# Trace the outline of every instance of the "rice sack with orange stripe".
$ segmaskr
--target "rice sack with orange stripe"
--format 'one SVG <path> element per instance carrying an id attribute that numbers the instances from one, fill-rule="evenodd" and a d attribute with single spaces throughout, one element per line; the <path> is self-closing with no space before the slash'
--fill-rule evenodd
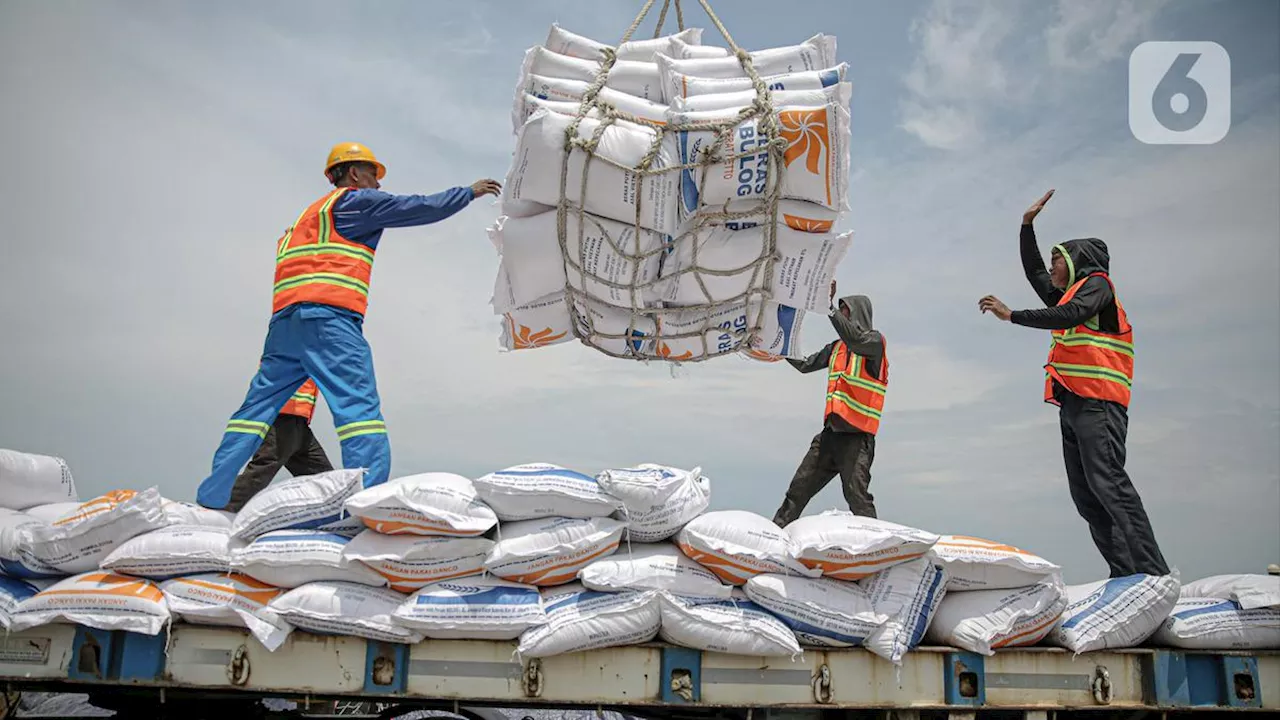
<path id="1" fill-rule="evenodd" d="M 858 647 L 889 618 L 876 612 L 866 592 L 859 584 L 826 578 L 807 578 L 764 573 L 751 578 L 743 588 L 748 598 L 778 618 L 794 632 L 801 644 L 823 647 Z"/>
<path id="2" fill-rule="evenodd" d="M 512 582 L 489 576 L 477 576 L 458 580 L 444 581 L 427 585 L 407 599 L 392 615 L 397 624 L 416 630 L 431 639 L 464 639 L 513 640 L 530 628 L 547 621 L 540 590 L 530 585 Z"/>
<path id="3" fill-rule="evenodd" d="M 801 517 L 786 527 L 786 532 L 794 544 L 796 558 L 804 565 L 821 571 L 824 576 L 846 580 L 856 580 L 871 576 L 894 565 L 924 556 L 939 541 L 939 536 L 922 530 L 878 519 L 855 515 L 847 510 L 829 510 L 816 515 Z"/>
<path id="4" fill-rule="evenodd" d="M 386 579 L 391 588 L 400 592 L 411 593 L 430 583 L 482 574 L 485 560 L 495 543 L 491 540 L 480 537 L 427 537 L 415 535 L 384 535 L 372 530 L 365 530 L 347 543 L 343 551 L 344 558 L 364 564 Z"/>
<path id="5" fill-rule="evenodd" d="M 681 171 L 679 192 L 681 217 L 688 217 L 706 207 L 716 207 L 735 199 L 763 200 L 772 186 L 767 137 L 760 129 L 758 116 L 747 119 L 719 139 L 715 130 L 697 129 L 698 124 L 715 123 L 733 119 L 742 108 L 729 108 L 721 110 L 668 113 L 668 126 L 674 131 L 681 164 L 699 163 L 704 151 L 719 140 L 722 163 L 705 173 L 688 170 Z M 775 105 L 780 137 L 786 144 L 782 160 L 784 167 L 780 191 L 782 197 L 814 203 L 835 211 L 848 211 L 849 145 L 851 134 L 850 114 L 846 103 L 831 100 L 819 105 Z"/>
<path id="6" fill-rule="evenodd" d="M 191 624 L 247 628 L 267 650 L 274 651 L 284 643 L 293 628 L 269 607 L 269 603 L 287 591 L 266 584 L 245 575 L 215 573 L 188 576 L 164 581 L 160 585 L 173 615 Z"/>
<path id="7" fill-rule="evenodd" d="M 275 587 L 295 588 L 308 583 L 324 581 L 346 581 L 372 586 L 384 586 L 387 582 L 383 576 L 361 563 L 344 557 L 344 551 L 350 539 L 342 535 L 315 530 L 280 530 L 264 534 L 245 546 L 233 548 L 230 563 L 232 569 Z"/>
<path id="8" fill-rule="evenodd" d="M 542 463 L 533 463 L 512 467 L 485 475 L 473 481 L 480 498 L 496 513 L 499 520 L 505 522 L 546 518 L 583 518 L 608 517 L 622 507 L 622 503 L 604 491 L 593 477 L 557 465 Z"/>
<path id="9" fill-rule="evenodd" d="M 930 643 L 960 648 L 983 655 L 992 656 L 995 649 L 1035 645 L 1049 634 L 1067 606 L 1065 587 L 1055 578 L 1023 588 L 958 592 L 947 591 L 926 633 L 926 638 Z"/>
<path id="10" fill-rule="evenodd" d="M 663 86 L 664 97 L 668 99 L 691 93 L 673 81 L 676 76 L 685 75 L 701 79 L 748 80 L 738 59 L 722 48 L 675 43 L 671 55 L 659 54 L 654 57 L 664 81 Z M 750 52 L 754 69 L 762 77 L 802 71 L 813 71 L 831 67 L 835 62 L 837 45 L 835 36 L 818 34 L 797 45 L 769 48 Z M 753 88 L 749 81 L 744 86 L 724 85 L 708 92 L 732 92 Z"/>
<path id="11" fill-rule="evenodd" d="M 391 535 L 406 534 L 410 535 L 470 537 L 482 535 L 494 527 L 498 521 L 494 512 L 480 500 L 471 480 L 453 473 L 431 472 L 398 478 L 356 493 L 346 500 L 344 506 L 348 513 L 361 519 L 364 525 L 380 533 Z"/>
<path id="12" fill-rule="evenodd" d="M 484 566 L 487 571 L 499 577 L 516 582 L 539 586 L 561 585 L 575 580 L 580 570 L 594 560 L 612 555 L 617 551 L 627 523 L 609 518 L 547 518 L 504 524 L 501 529 L 501 536 L 487 557 Z"/>
<path id="13" fill-rule="evenodd" d="M 214 572 L 227 572 L 230 568 L 230 529 L 188 525 L 172 525 L 130 539 L 111 552 L 101 563 L 102 569 L 123 574 L 161 580 L 178 576 Z"/>
<path id="14" fill-rule="evenodd" d="M 691 559 L 699 563 L 730 585 L 741 586 L 753 576 L 764 573 L 794 574 L 816 578 L 820 573 L 802 565 L 794 559 L 792 541 L 784 531 L 762 516 L 747 511 L 729 510 L 709 512 L 688 523 L 678 535 L 678 547 Z"/>
<path id="15" fill-rule="evenodd" d="M 347 582 L 324 581 L 309 583 L 289 591 L 271 601 L 269 607 L 285 621 L 296 628 L 317 634 L 328 635 L 347 635 L 391 643 L 414 644 L 422 641 L 424 635 L 396 623 L 391 616 L 407 598 L 402 594 L 388 589 Z"/>
<path id="16" fill-rule="evenodd" d="M 974 537 L 954 535 L 945 535 L 932 547 L 937 559 L 948 571 L 948 589 L 955 591 L 987 589 L 1013 589 L 1035 584 L 1055 575 L 1060 577 L 1061 567 L 1036 555 L 1013 546 Z"/>
<path id="17" fill-rule="evenodd" d="M 172 522 L 163 509 L 163 502 L 158 490 L 153 487 L 140 492 L 121 490 L 110 492 L 79 505 L 76 509 L 47 524 L 39 524 L 28 527 L 29 553 L 38 561 L 68 574 L 83 573 L 97 569 L 101 561 L 121 544 L 139 535 L 168 526 Z"/>
<path id="18" fill-rule="evenodd" d="M 649 642 L 657 636 L 661 620 L 661 611 L 657 592 L 631 591 L 614 593 L 589 590 L 579 583 L 571 583 L 544 592 L 544 604 L 547 616 L 547 623 L 529 629 L 521 636 L 517 651 L 517 658 L 541 658 L 575 652 Z"/>
<path id="19" fill-rule="evenodd" d="M 337 529 L 350 524 L 343 508 L 345 501 L 363 488 L 364 469 L 356 468 L 335 470 L 313 475 L 288 478 L 272 484 L 252 497 L 237 514 L 232 525 L 232 538 L 248 541 L 268 532 L 285 529 Z"/>
<path id="20" fill-rule="evenodd" d="M 624 509 L 621 515 L 628 523 L 627 534 L 631 542 L 652 543 L 668 539 L 677 534 L 682 527 L 706 510 L 710 501 L 710 482 L 700 469 L 686 470 L 644 462 L 637 467 L 605 470 L 597 476 L 598 483 L 605 492 L 621 501 Z"/>
<path id="21" fill-rule="evenodd" d="M 94 570 L 65 579 L 21 602 L 11 615 L 10 630 L 16 632 L 51 623 L 72 623 L 103 630 L 121 630 L 149 635 L 158 635 L 172 618 L 164 595 L 158 586 L 147 580 Z"/>

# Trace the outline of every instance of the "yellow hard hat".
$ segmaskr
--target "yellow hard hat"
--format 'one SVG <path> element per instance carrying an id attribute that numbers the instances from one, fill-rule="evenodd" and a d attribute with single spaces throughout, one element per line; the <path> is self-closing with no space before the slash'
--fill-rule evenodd
<path id="1" fill-rule="evenodd" d="M 385 166 L 379 161 L 371 150 L 361 143 L 349 142 L 351 143 L 340 143 L 333 146 L 329 153 L 325 168 L 326 178 L 331 169 L 338 164 L 349 162 L 369 162 L 377 167 L 377 179 L 381 180 L 385 176 L 386 170 Z"/>

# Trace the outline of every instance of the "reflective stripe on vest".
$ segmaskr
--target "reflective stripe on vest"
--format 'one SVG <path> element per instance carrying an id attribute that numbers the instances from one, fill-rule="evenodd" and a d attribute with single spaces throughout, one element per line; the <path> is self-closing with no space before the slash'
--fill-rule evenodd
<path id="1" fill-rule="evenodd" d="M 375 254 L 373 248 L 345 239 L 333 229 L 333 208 L 337 201 L 349 188 L 339 188 L 309 206 L 278 242 L 273 301 L 273 313 L 291 305 L 302 302 L 328 305 L 350 310 L 363 315 L 367 309 L 369 285 Z"/>
<path id="2" fill-rule="evenodd" d="M 1059 307 L 1069 302 L 1088 279 L 1095 276 L 1102 277 L 1112 287 L 1120 333 L 1107 333 L 1100 330 L 1096 316 L 1073 329 L 1052 331 L 1052 343 L 1045 369 L 1046 373 L 1044 401 L 1058 405 L 1053 396 L 1053 384 L 1055 380 L 1069 391 L 1081 397 L 1111 401 L 1127 407 L 1129 403 L 1134 371 L 1134 358 L 1133 333 L 1123 306 L 1115 293 L 1114 285 L 1105 273 L 1095 273 L 1071 285 L 1058 303 Z"/>
<path id="3" fill-rule="evenodd" d="M 879 379 L 871 376 L 866 367 L 866 359 L 849 351 L 844 342 L 838 342 L 831 355 L 829 370 L 826 405 L 824 417 L 835 414 L 857 429 L 873 435 L 877 433 L 884 405 L 888 381 L 888 369 L 887 352 L 882 357 L 879 370 Z"/>
<path id="4" fill-rule="evenodd" d="M 317 395 L 317 387 L 313 380 L 308 379 L 291 397 L 282 408 L 279 414 L 300 416 L 310 422 L 314 413 Z"/>

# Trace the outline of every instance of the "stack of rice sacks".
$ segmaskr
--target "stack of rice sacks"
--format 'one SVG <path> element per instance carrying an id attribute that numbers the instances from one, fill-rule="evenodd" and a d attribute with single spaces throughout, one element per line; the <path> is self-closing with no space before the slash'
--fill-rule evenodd
<path id="1" fill-rule="evenodd" d="M 751 52 L 752 64 L 769 91 L 782 149 L 779 169 L 774 167 L 759 117 L 742 118 L 757 101 L 757 92 L 737 58 L 727 48 L 702 45 L 701 28 L 611 47 L 553 25 L 545 43 L 527 51 L 515 91 L 513 115 L 516 148 L 504 188 L 501 213 L 489 233 L 501 257 L 491 304 L 502 319 L 502 349 L 535 349 L 576 339 L 612 357 L 694 362 L 733 353 L 764 361 L 801 356 L 800 332 L 805 311 L 827 312 L 829 285 L 851 242 L 851 234 L 832 232 L 848 205 L 851 84 L 845 81 L 848 65 L 836 62 L 836 38 L 819 34 L 797 45 Z M 610 54 L 616 58 L 596 99 L 617 113 L 615 121 L 604 124 L 589 164 L 585 150 L 573 149 L 565 166 L 565 139 L 587 91 Z M 603 124 L 598 106 L 578 123 L 575 137 L 590 141 Z M 781 194 L 771 241 L 763 200 L 776 184 Z M 568 204 L 564 248 L 557 237 L 562 167 Z M 632 172 L 647 157 L 657 175 Z M 703 168 L 680 168 L 701 162 L 709 151 L 712 163 Z M 716 123 L 728 129 L 717 143 Z"/>

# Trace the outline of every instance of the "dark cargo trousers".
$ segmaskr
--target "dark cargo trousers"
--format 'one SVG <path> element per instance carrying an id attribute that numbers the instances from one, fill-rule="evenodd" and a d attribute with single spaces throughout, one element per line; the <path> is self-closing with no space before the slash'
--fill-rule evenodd
<path id="1" fill-rule="evenodd" d="M 1079 513 L 1088 523 L 1093 540 L 1109 566 L 1112 578 L 1135 574 L 1168 575 L 1169 569 L 1158 545 L 1142 502 L 1125 469 L 1128 416 L 1126 408 L 1117 403 L 1081 397 L 1069 392 L 1058 391 L 1064 457 L 1070 492 Z"/>
<path id="2" fill-rule="evenodd" d="M 229 503 L 223 509 L 230 512 L 239 512 L 247 501 L 269 485 L 282 466 L 295 477 L 327 472 L 334 469 L 322 447 L 314 435 L 306 418 L 294 415 L 283 414 L 278 416 L 255 454 L 235 481 L 232 488 Z"/>
<path id="3" fill-rule="evenodd" d="M 875 436 L 864 432 L 837 432 L 825 427 L 812 441 L 809 449 L 798 468 L 774 519 L 775 524 L 784 527 L 798 518 L 808 503 L 838 474 L 841 479 L 843 493 L 850 510 L 858 516 L 876 517 L 873 495 L 869 491 L 875 448 Z"/>

